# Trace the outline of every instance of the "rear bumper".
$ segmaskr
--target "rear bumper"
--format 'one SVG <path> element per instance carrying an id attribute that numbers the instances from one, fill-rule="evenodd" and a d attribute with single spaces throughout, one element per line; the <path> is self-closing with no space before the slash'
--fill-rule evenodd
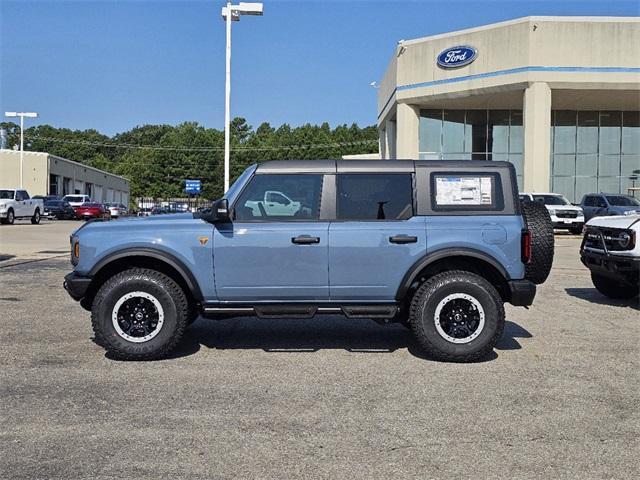
<path id="1" fill-rule="evenodd" d="M 84 277 L 79 275 L 75 272 L 71 272 L 64 277 L 64 281 L 63 285 L 68 294 L 75 300 L 78 301 L 82 299 L 85 295 L 87 291 L 92 280 L 92 277 Z"/>
<path id="2" fill-rule="evenodd" d="M 512 280 L 507 282 L 510 292 L 510 298 L 509 303 L 515 306 L 529 306 L 532 304 L 536 294 L 536 286 L 534 283 L 527 280 Z"/>

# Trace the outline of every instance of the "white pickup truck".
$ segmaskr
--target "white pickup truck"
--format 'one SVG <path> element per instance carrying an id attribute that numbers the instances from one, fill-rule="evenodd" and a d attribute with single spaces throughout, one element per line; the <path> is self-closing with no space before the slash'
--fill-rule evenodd
<path id="1" fill-rule="evenodd" d="M 0 223 L 5 224 L 13 224 L 15 219 L 20 218 L 30 218 L 32 224 L 40 224 L 41 215 L 44 210 L 43 200 L 39 199 L 31 199 L 26 190 L 20 189 L 8 189 L 0 188 Z"/>

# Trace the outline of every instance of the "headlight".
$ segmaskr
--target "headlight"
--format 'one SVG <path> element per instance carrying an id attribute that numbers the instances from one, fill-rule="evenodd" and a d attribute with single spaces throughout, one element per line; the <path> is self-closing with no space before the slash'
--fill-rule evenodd
<path id="1" fill-rule="evenodd" d="M 627 210 L 629 211 L 624 211 L 623 214 L 626 215 L 633 215 L 638 213 L 637 211 L 633 210 Z"/>
<path id="2" fill-rule="evenodd" d="M 556 215 L 556 210 L 554 209 L 549 209 L 549 214 L 552 215 Z"/>
<path id="3" fill-rule="evenodd" d="M 619 235 L 618 241 L 623 248 L 627 248 L 629 245 L 631 241 L 631 236 L 626 232 L 624 232 Z"/>

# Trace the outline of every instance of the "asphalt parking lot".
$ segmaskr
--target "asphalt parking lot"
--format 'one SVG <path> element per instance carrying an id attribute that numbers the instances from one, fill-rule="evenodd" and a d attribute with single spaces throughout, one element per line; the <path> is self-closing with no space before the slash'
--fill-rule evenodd
<path id="1" fill-rule="evenodd" d="M 0 478 L 169 478 L 597 478 L 638 478 L 640 442 L 640 313 L 637 303 L 610 300 L 598 294 L 578 259 L 579 237 L 564 235 L 556 237 L 556 257 L 552 274 L 529 310 L 507 306 L 507 328 L 494 354 L 484 362 L 460 365 L 434 362 L 424 358 L 407 330 L 400 326 L 381 327 L 374 323 L 327 316 L 309 320 L 198 320 L 190 329 L 178 351 L 168 360 L 144 363 L 114 362 L 93 342 L 89 316 L 61 287 L 63 275 L 71 268 L 67 257 L 68 235 L 78 222 L 51 222 L 36 227 L 26 223 L 0 228 Z"/>

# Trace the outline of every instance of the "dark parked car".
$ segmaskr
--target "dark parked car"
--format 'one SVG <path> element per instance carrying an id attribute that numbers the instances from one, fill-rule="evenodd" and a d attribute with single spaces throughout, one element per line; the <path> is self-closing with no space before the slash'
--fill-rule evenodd
<path id="1" fill-rule="evenodd" d="M 37 195 L 30 198 L 35 199 L 42 199 L 44 203 L 48 202 L 49 201 L 59 201 L 63 198 L 57 195 Z"/>
<path id="2" fill-rule="evenodd" d="M 68 202 L 60 200 L 47 200 L 44 204 L 44 210 L 43 217 L 50 218 L 55 218 L 59 220 L 66 219 L 74 219 L 76 216 L 75 210 Z"/>
<path id="3" fill-rule="evenodd" d="M 85 203 L 75 208 L 75 213 L 78 218 L 87 219 L 97 218 L 108 219 L 110 218 L 109 210 L 105 208 L 102 204 L 98 203 Z"/>
<path id="4" fill-rule="evenodd" d="M 587 221 L 594 217 L 620 215 L 632 215 L 640 213 L 640 201 L 633 197 L 627 195 L 621 194 L 592 193 L 584 196 L 580 205 L 584 211 L 585 221 Z"/>

